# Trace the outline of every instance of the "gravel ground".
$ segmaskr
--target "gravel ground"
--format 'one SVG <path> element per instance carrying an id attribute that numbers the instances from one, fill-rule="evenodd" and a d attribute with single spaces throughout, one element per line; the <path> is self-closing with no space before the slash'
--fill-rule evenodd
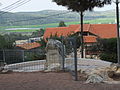
<path id="1" fill-rule="evenodd" d="M 108 84 L 85 84 L 85 82 L 81 81 L 74 81 L 72 78 L 71 74 L 69 73 L 62 73 L 64 72 L 58 73 L 46 73 L 37 72 L 33 73 L 16 73 L 4 74 L 0 74 L 0 90 L 120 90 L 120 85 L 118 84 L 114 84 L 110 85 Z"/>

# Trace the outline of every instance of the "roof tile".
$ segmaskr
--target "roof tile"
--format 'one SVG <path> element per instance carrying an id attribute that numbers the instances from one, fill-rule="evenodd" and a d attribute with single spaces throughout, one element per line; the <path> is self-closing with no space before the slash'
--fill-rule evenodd
<path id="1" fill-rule="evenodd" d="M 16 46 L 27 50 L 36 48 L 41 46 L 39 43 L 35 42 L 31 43 L 29 43 L 18 45 L 16 45 Z"/>
<path id="2" fill-rule="evenodd" d="M 114 38 L 117 36 L 117 32 L 116 29 L 117 31 L 116 24 L 84 24 L 83 29 L 84 32 L 89 32 L 100 38 Z M 47 28 L 45 33 L 44 34 L 44 39 L 48 38 L 52 35 L 53 36 L 57 34 L 59 36 L 67 36 L 73 33 L 79 32 L 80 30 L 80 25 L 79 24 L 77 25 L 70 25 L 67 27 L 61 27 L 51 28 Z M 96 42 L 95 37 L 91 36 L 93 37 L 88 36 L 90 37 L 85 37 L 85 42 L 95 42 L 95 40 Z M 87 39 L 92 39 L 90 40 L 89 40 Z M 94 41 L 90 41 L 92 40 L 93 40 Z"/>
<path id="3" fill-rule="evenodd" d="M 117 30 L 116 32 L 117 28 L 116 24 L 93 24 L 92 23 L 90 32 L 100 37 L 101 38 L 113 38 L 117 37 Z"/>

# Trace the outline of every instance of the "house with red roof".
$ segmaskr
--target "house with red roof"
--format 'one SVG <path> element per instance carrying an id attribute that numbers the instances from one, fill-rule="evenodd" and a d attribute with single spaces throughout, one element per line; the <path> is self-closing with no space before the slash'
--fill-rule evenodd
<path id="1" fill-rule="evenodd" d="M 117 28 L 116 30 L 116 24 L 84 24 L 83 33 L 84 31 L 84 36 L 95 36 L 97 38 L 115 38 L 117 35 L 117 30 L 116 32 Z M 46 30 L 44 34 L 44 39 L 48 38 L 52 35 L 53 36 L 57 34 L 59 36 L 66 36 L 66 37 L 71 34 L 73 33 L 80 32 L 80 25 L 70 25 L 67 27 L 60 27 L 50 28 L 46 28 Z"/>
<path id="2" fill-rule="evenodd" d="M 16 47 L 20 48 L 18 49 L 29 50 L 39 48 L 41 46 L 40 43 L 34 42 L 32 43 L 28 43 L 16 45 Z"/>
<path id="3" fill-rule="evenodd" d="M 97 43 L 97 38 L 103 38 L 101 39 L 109 38 L 113 38 L 117 37 L 117 28 L 116 24 L 85 24 L 83 25 L 84 29 L 83 27 L 84 42 L 85 46 L 89 47 L 90 46 L 96 43 Z M 70 25 L 67 27 L 60 27 L 50 28 L 46 28 L 46 30 L 44 34 L 44 39 L 50 38 L 52 36 L 50 35 L 55 36 L 57 33 L 57 36 L 63 36 L 67 37 L 68 35 L 73 34 L 78 32 L 82 32 L 80 31 L 81 29 L 80 25 Z"/>

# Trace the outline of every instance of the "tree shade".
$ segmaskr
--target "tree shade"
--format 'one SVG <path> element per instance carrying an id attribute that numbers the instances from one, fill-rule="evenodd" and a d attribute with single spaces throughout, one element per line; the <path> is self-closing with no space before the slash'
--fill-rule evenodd
<path id="1" fill-rule="evenodd" d="M 53 0 L 53 2 L 55 2 L 59 5 L 65 6 L 70 10 L 80 12 L 82 11 L 83 12 L 87 10 L 88 10 L 92 11 L 94 7 L 103 7 L 104 5 L 111 4 L 111 1 L 113 0 Z"/>

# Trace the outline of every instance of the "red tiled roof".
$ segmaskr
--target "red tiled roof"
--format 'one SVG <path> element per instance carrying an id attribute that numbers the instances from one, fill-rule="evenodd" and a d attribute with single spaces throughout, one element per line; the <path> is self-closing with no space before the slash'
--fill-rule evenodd
<path id="1" fill-rule="evenodd" d="M 53 36 L 57 34 L 57 36 L 67 36 L 73 33 L 79 32 L 80 30 L 80 25 L 71 25 L 68 27 L 62 27 L 50 28 L 46 28 L 46 30 L 44 34 L 44 39 L 48 38 L 52 35 Z M 91 24 L 84 24 L 84 32 L 88 32 L 90 25 Z"/>
<path id="2" fill-rule="evenodd" d="M 35 42 L 31 43 L 29 43 L 18 45 L 16 45 L 16 46 L 27 50 L 36 48 L 41 46 L 39 43 Z"/>
<path id="3" fill-rule="evenodd" d="M 117 37 L 117 30 L 116 32 L 117 28 L 116 24 L 92 24 L 91 27 L 90 32 L 100 37 L 101 38 L 113 38 Z"/>
<path id="4" fill-rule="evenodd" d="M 78 31 L 76 32 L 80 31 L 80 27 L 81 28 L 79 24 L 75 25 L 69 25 L 69 28 L 73 30 L 71 31 L 75 30 L 75 32 Z M 90 27 L 90 24 L 84 24 L 83 26 L 83 30 L 84 32 L 88 32 Z"/>
<path id="5" fill-rule="evenodd" d="M 87 43 L 93 43 L 97 42 L 97 41 L 95 36 L 84 36 L 84 42 Z"/>
<path id="6" fill-rule="evenodd" d="M 117 30 L 116 32 L 117 28 L 116 30 L 116 24 L 84 24 L 83 32 L 84 31 L 85 32 L 89 32 L 95 35 L 100 38 L 113 38 L 117 36 Z M 52 35 L 53 36 L 57 34 L 59 36 L 67 36 L 73 33 L 79 32 L 80 30 L 80 25 L 70 25 L 67 27 L 61 27 L 51 28 L 47 28 L 44 34 L 44 39 L 48 38 Z M 94 42 L 95 40 L 95 36 L 94 38 L 92 37 L 85 37 L 85 41 L 87 39 L 87 41 L 85 42 L 89 41 L 87 42 Z M 89 38 L 93 40 L 94 41 L 89 40 L 88 41 Z"/>
<path id="7" fill-rule="evenodd" d="M 53 36 L 57 34 L 57 36 L 62 36 L 60 35 L 67 36 L 67 33 L 68 27 L 57 27 L 55 28 L 47 28 L 45 32 L 44 37 L 45 39 L 50 37 L 52 35 Z"/>

